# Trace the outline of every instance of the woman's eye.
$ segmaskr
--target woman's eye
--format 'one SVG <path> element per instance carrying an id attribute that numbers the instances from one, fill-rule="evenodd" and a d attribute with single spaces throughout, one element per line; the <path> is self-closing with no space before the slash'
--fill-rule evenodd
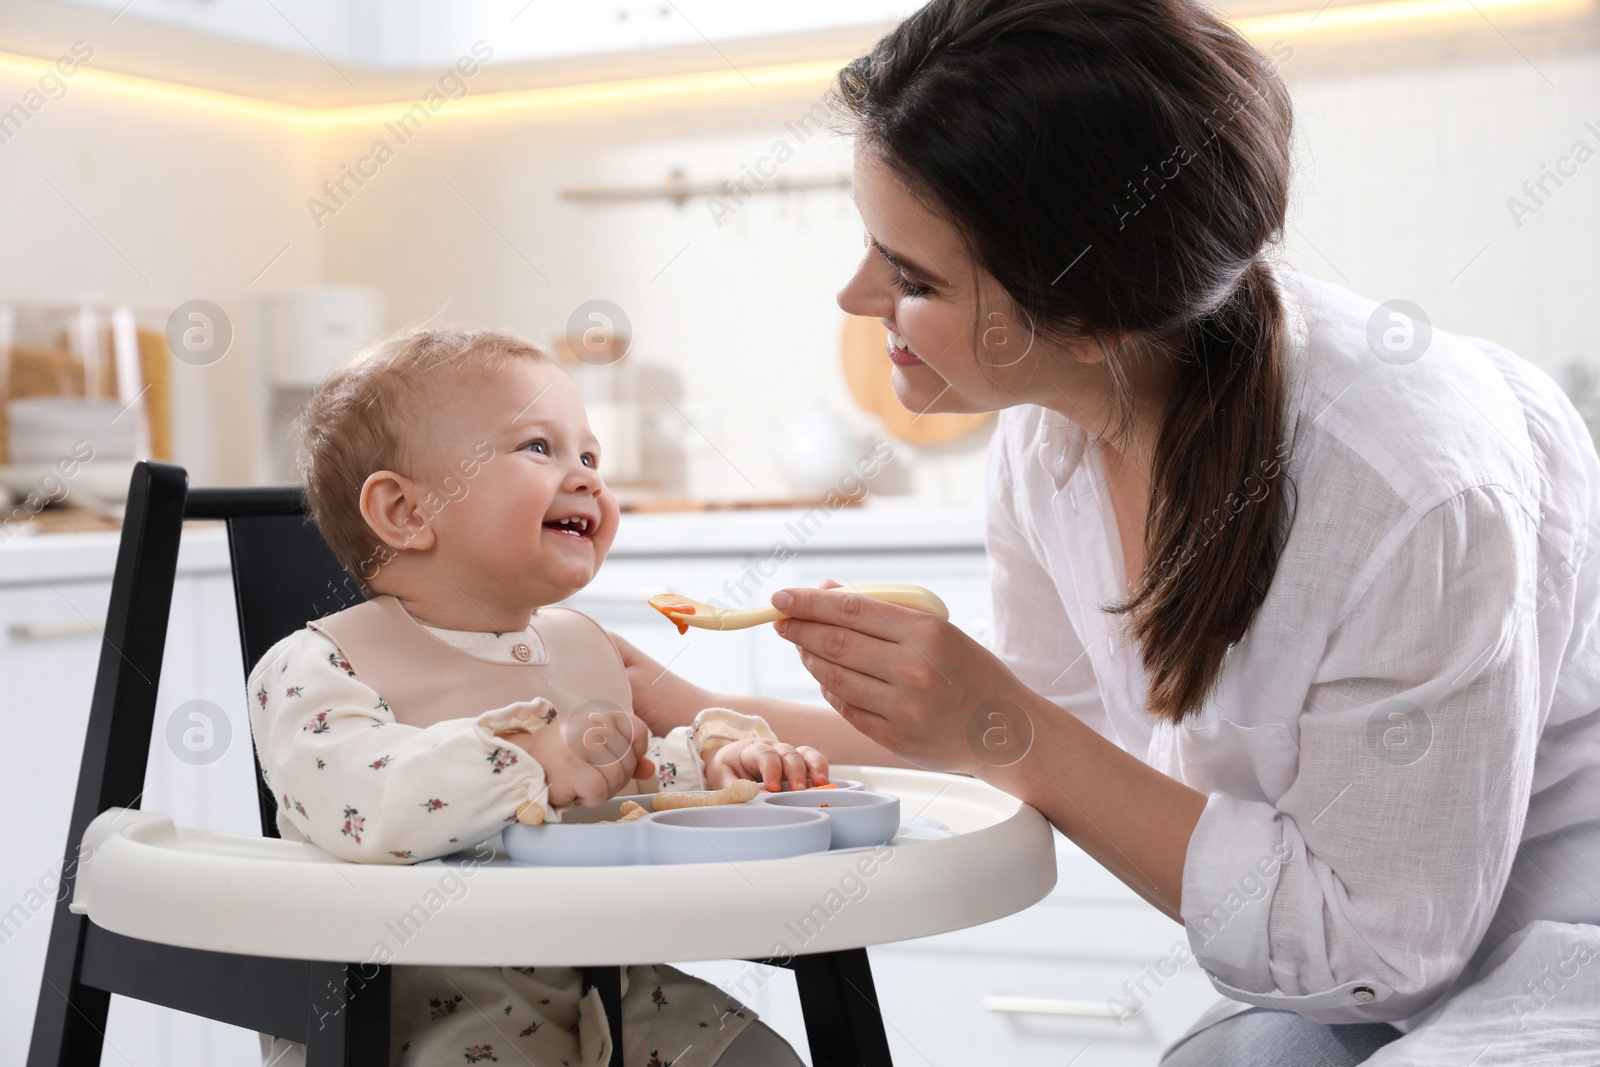
<path id="1" fill-rule="evenodd" d="M 918 285 L 912 282 L 902 272 L 894 271 L 893 284 L 903 294 L 909 297 L 922 297 L 927 295 L 932 291 L 930 287 Z"/>

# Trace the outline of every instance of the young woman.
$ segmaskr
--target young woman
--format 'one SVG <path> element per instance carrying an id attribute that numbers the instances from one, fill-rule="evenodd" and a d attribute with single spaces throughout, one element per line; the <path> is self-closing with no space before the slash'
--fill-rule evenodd
<path id="1" fill-rule="evenodd" d="M 1434 331 L 1411 309 L 1383 306 L 1268 264 L 1262 253 L 1283 228 L 1289 181 L 1290 101 L 1268 58 L 1190 0 L 934 0 L 841 73 L 837 89 L 856 120 L 855 191 L 869 246 L 839 305 L 886 323 L 899 399 L 914 411 L 1000 411 L 987 483 L 996 634 L 991 652 L 948 623 L 832 588 L 783 590 L 772 600 L 833 711 L 698 691 L 627 646 L 636 709 L 659 732 L 708 704 L 749 710 L 843 762 L 891 760 L 976 775 L 1019 797 L 1186 930 L 1194 955 L 1226 999 L 1167 1052 L 1166 1067 L 1338 1064 L 1574 1064 L 1600 1058 L 1600 736 L 1600 461 L 1579 417 L 1547 377 L 1495 344 Z"/>

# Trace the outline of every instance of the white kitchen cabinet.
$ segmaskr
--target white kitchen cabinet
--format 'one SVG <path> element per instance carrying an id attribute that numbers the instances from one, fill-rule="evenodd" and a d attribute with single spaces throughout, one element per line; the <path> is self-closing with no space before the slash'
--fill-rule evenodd
<path id="1" fill-rule="evenodd" d="M 1056 837 L 1058 884 L 1046 900 L 1022 912 L 972 929 L 868 949 L 894 1063 L 940 1067 L 986 1064 L 1029 1067 L 1155 1067 L 1161 1052 L 1218 996 L 1195 963 L 1179 964 L 1184 929 L 1155 911 L 1064 838 Z M 742 997 L 810 1063 L 791 976 L 739 961 L 676 964 Z M 1118 1019 L 1127 1007 L 1138 1007 L 1137 1014 Z"/>
<path id="2" fill-rule="evenodd" d="M 1058 884 L 1048 899 L 1022 913 L 974 929 L 869 950 L 896 1064 L 1110 1067 L 1154 1065 L 1160 1052 L 1216 995 L 1194 963 L 1159 975 L 1184 933 L 1068 842 L 1057 837 Z M 597 580 L 570 602 L 677 672 L 713 690 L 819 702 L 818 689 L 791 647 L 768 627 L 727 633 L 690 630 L 686 637 L 644 603 L 651 594 L 669 591 L 737 606 L 763 602 L 777 588 L 821 582 L 916 582 L 938 592 L 959 627 L 981 640 L 988 636 L 989 596 L 980 516 L 960 510 L 866 508 L 802 520 L 799 512 L 743 512 L 688 516 L 629 515 Z M 106 535 L 65 535 L 14 542 L 0 550 L 0 714 L 17 740 L 9 773 L 0 777 L 0 813 L 12 862 L 0 866 L 0 913 L 28 899 L 25 894 L 59 869 L 100 643 L 96 630 L 104 616 L 117 539 Z M 143 807 L 172 813 L 180 823 L 244 833 L 257 833 L 247 713 L 224 537 L 213 528 L 188 531 L 180 563 Z M 103 1064 L 161 1067 L 171 1064 L 253 1067 L 260 1061 L 253 1033 L 118 998 L 113 1003 Z M 48 932 L 48 910 L 29 915 L 13 927 L 0 920 L 0 1063 L 21 1062 L 28 1037 Z M 680 964 L 741 996 L 805 1056 L 803 1025 L 790 974 L 728 961 Z M 194 701 L 207 701 L 231 736 L 206 761 L 181 761 L 167 739 L 167 723 Z M 1108 997 L 1128 998 L 1124 984 L 1143 982 L 1148 1002 L 1137 1017 L 1119 1022 L 1105 1011 Z M 1033 998 L 1055 1013 L 1001 1011 L 985 1006 L 985 997 Z"/>
<path id="3" fill-rule="evenodd" d="M 117 541 L 115 535 L 60 535 L 12 541 L 0 550 L 0 717 L 13 739 L 6 773 L 0 776 L 0 811 L 7 853 L 0 876 L 0 1064 L 23 1063 L 36 1004 L 100 651 Z M 231 583 L 221 530 L 199 530 L 181 553 L 141 807 L 172 814 L 179 823 L 249 833 L 258 833 L 252 763 Z M 255 1037 L 245 1031 L 118 997 L 113 999 L 102 1060 L 109 1067 L 169 1067 L 173 1064 L 238 1067 L 260 1063 Z M 180 760 L 168 744 L 166 727 L 174 712 L 202 700 L 217 744 L 193 763 Z"/>

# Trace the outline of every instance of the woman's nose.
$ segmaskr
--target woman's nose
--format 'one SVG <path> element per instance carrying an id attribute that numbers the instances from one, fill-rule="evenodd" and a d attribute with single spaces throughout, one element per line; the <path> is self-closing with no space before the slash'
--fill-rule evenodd
<path id="1" fill-rule="evenodd" d="M 895 300 L 886 278 L 878 278 L 874 266 L 883 262 L 870 249 L 863 257 L 856 270 L 836 295 L 838 306 L 848 314 L 861 317 L 882 318 L 892 318 L 895 310 Z"/>

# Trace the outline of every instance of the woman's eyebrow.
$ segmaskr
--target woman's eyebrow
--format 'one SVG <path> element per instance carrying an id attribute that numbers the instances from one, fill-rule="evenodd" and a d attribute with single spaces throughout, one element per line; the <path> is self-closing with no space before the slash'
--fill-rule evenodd
<path id="1" fill-rule="evenodd" d="M 869 236 L 872 246 L 890 264 L 904 271 L 915 275 L 925 281 L 931 281 L 938 285 L 949 284 L 937 274 L 921 266 L 902 254 L 886 247 L 875 237 Z"/>

